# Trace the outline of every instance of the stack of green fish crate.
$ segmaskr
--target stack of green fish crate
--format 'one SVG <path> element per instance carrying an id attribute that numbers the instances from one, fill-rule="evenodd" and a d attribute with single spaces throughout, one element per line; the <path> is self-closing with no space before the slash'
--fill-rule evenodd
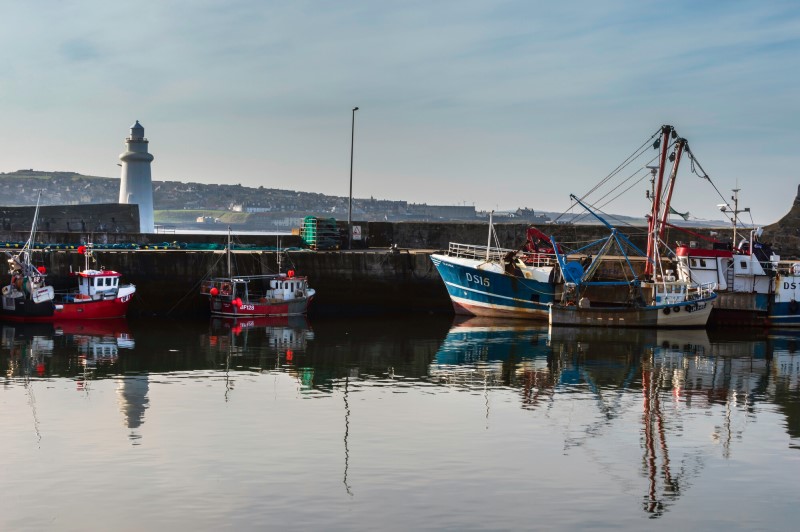
<path id="1" fill-rule="evenodd" d="M 304 217 L 300 236 L 309 247 L 314 250 L 331 250 L 340 248 L 340 238 L 335 218 L 321 218 L 313 216 Z"/>

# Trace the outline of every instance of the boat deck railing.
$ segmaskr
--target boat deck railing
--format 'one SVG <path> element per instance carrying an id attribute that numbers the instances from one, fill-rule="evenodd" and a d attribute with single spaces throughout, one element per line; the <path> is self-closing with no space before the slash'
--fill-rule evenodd
<path id="1" fill-rule="evenodd" d="M 555 254 L 523 252 L 518 250 L 477 245 L 454 243 L 449 243 L 448 255 L 452 257 L 464 258 L 476 260 L 483 260 L 489 262 L 501 262 L 507 257 L 512 256 L 523 261 L 526 266 L 540 267 L 541 266 L 552 266 L 556 264 Z"/>
<path id="2" fill-rule="evenodd" d="M 277 279 L 284 280 L 305 279 L 305 277 L 292 275 L 291 277 L 284 273 L 279 274 L 274 273 L 272 274 L 240 275 L 236 275 L 231 277 L 216 277 L 208 279 L 209 281 L 220 282 L 239 282 L 262 281 L 269 281 Z"/>
<path id="3" fill-rule="evenodd" d="M 713 282 L 709 282 L 698 285 L 694 296 L 698 299 L 703 299 L 709 297 L 714 293 L 717 288 L 717 283 Z"/>
<path id="4" fill-rule="evenodd" d="M 448 255 L 454 257 L 481 260 L 486 260 L 491 262 L 496 261 L 500 261 L 510 253 L 515 253 L 515 250 L 500 248 L 476 245 L 455 243 L 450 242 L 449 246 Z"/>

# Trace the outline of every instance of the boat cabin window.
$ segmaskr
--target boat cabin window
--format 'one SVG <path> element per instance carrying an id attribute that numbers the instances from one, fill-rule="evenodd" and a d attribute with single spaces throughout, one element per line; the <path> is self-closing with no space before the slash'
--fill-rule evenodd
<path id="1" fill-rule="evenodd" d="M 714 269 L 714 261 L 712 260 L 707 261 L 706 259 L 702 258 L 693 258 L 690 262 L 691 268 L 704 269 Z"/>

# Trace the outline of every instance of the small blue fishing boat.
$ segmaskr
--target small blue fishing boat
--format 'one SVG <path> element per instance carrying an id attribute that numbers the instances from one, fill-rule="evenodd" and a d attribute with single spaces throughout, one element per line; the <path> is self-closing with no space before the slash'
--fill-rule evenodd
<path id="1" fill-rule="evenodd" d="M 549 313 L 549 306 L 557 299 L 561 284 L 557 278 L 559 272 L 554 254 L 546 236 L 534 227 L 528 229 L 526 244 L 520 249 L 507 249 L 499 247 L 490 216 L 488 246 L 450 243 L 447 253 L 433 254 L 431 259 L 447 288 L 455 313 L 461 315 L 547 320 Z M 490 245 L 494 236 L 495 246 Z"/>

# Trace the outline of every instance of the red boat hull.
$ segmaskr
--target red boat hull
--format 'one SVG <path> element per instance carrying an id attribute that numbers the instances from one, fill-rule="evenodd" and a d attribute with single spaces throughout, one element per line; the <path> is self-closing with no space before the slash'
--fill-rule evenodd
<path id="1" fill-rule="evenodd" d="M 245 303 L 237 306 L 233 301 L 228 301 L 217 298 L 211 298 L 211 314 L 216 316 L 239 317 L 293 316 L 306 314 L 310 298 L 301 298 L 289 300 L 285 302 L 269 304 L 251 303 Z"/>
<path id="2" fill-rule="evenodd" d="M 80 302 L 58 303 L 47 302 L 52 308 L 51 312 L 39 313 L 30 313 L 7 311 L 0 312 L 0 319 L 13 322 L 29 322 L 33 323 L 78 320 L 89 320 L 122 318 L 126 316 L 131 297 L 129 295 L 114 299 Z"/>

